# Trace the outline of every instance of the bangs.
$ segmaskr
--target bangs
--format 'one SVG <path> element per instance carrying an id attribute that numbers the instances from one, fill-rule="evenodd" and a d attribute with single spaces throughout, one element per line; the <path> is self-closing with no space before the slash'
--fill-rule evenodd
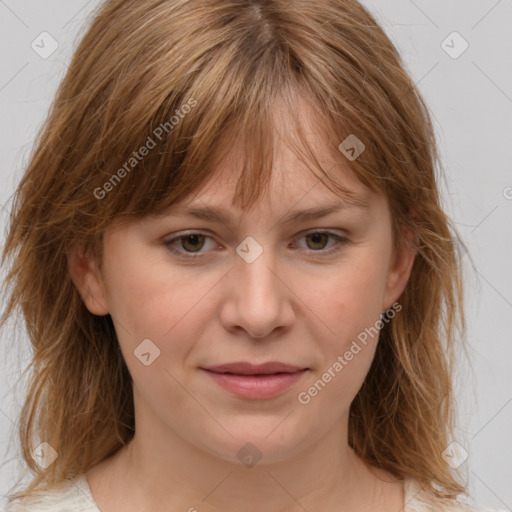
<path id="1" fill-rule="evenodd" d="M 130 142 L 131 147 L 138 147 L 139 158 L 131 154 L 114 174 L 103 173 L 109 190 L 99 203 L 102 213 L 99 217 L 106 220 L 122 219 L 129 221 L 149 215 L 162 216 L 170 207 L 185 200 L 215 178 L 215 174 L 233 155 L 237 154 L 236 183 L 233 204 L 243 210 L 249 209 L 268 192 L 275 157 L 280 145 L 285 144 L 325 186 L 347 203 L 357 205 L 365 204 L 353 191 L 343 186 L 338 178 L 342 172 L 353 171 L 366 186 L 375 191 L 377 187 L 360 166 L 350 166 L 348 160 L 339 150 L 335 130 L 330 129 L 329 123 L 332 119 L 327 120 L 296 81 L 292 86 L 284 84 L 282 89 L 273 93 L 273 101 L 268 104 L 262 101 L 269 94 L 263 93 L 243 109 L 235 104 L 221 91 L 210 91 L 210 98 L 192 88 L 187 100 L 184 96 L 180 105 L 165 102 L 151 120 L 148 129 Z M 311 124 L 319 136 L 319 142 L 309 141 L 304 132 L 305 124 Z"/>

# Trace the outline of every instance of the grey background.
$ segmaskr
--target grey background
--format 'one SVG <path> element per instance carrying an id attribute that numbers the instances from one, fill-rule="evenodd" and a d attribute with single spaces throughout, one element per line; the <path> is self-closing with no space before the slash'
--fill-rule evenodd
<path id="1" fill-rule="evenodd" d="M 508 322 L 512 315 L 512 231 L 510 225 L 512 217 L 512 30 L 512 1 L 422 0 L 365 0 L 364 4 L 373 11 L 403 55 L 409 71 L 419 86 L 433 115 L 446 177 L 441 184 L 445 209 L 454 219 L 475 263 L 474 269 L 465 255 L 468 326 L 468 342 L 472 348 L 472 369 L 462 363 L 457 381 L 457 395 L 461 427 L 455 439 L 469 454 L 462 467 L 468 474 L 471 494 L 475 502 L 498 509 L 512 510 L 512 381 L 510 369 L 512 358 L 512 339 Z M 98 1 L 65 0 L 0 0 L 0 171 L 1 175 L 0 202 L 5 205 L 21 176 L 36 132 L 43 120 L 84 24 Z M 0 381 L 0 499 L 10 490 L 21 467 L 18 460 L 16 419 L 22 403 L 23 379 L 14 387 L 28 358 L 29 346 L 22 328 L 9 325 L 1 334 Z M 60 46 L 48 59 L 42 59 L 30 46 L 43 31 L 48 31 Z M 468 49 L 455 60 L 440 45 L 455 30 L 470 44 Z M 447 41 L 454 51 L 462 47 L 453 37 Z M 1 220 L 4 234 L 7 213 L 3 208 Z"/>

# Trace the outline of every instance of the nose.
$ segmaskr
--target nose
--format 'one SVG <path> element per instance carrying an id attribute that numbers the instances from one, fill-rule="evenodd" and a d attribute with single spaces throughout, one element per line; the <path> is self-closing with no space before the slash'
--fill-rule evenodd
<path id="1" fill-rule="evenodd" d="M 285 331 L 291 326 L 295 318 L 293 303 L 295 296 L 293 292 L 282 263 L 278 262 L 276 257 L 270 249 L 263 248 L 261 254 L 252 262 L 237 254 L 235 258 L 235 262 L 227 277 L 225 299 L 222 304 L 221 311 L 221 320 L 225 328 L 230 331 L 243 329 L 253 338 L 261 339 L 269 336 L 275 331 Z"/>

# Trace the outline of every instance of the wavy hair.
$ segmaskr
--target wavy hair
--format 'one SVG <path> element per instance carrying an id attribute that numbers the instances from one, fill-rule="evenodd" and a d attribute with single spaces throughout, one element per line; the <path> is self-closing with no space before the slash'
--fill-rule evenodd
<path id="1" fill-rule="evenodd" d="M 4 285 L 7 298 L 2 325 L 17 311 L 22 316 L 31 344 L 30 380 L 20 416 L 19 440 L 23 459 L 34 478 L 16 499 L 50 488 L 93 467 L 127 444 L 134 435 L 134 413 L 131 377 L 122 356 L 110 315 L 96 317 L 87 310 L 69 274 L 67 256 L 73 248 L 83 247 L 101 258 L 103 231 L 115 221 L 128 221 L 159 213 L 193 193 L 211 177 L 212 169 L 234 144 L 243 143 L 245 154 L 234 201 L 243 209 L 255 204 L 268 185 L 271 174 L 275 127 L 273 115 L 275 105 L 285 105 L 293 115 L 300 144 L 293 146 L 326 185 L 350 200 L 350 193 L 338 185 L 302 136 L 298 98 L 305 99 L 317 115 L 324 139 L 337 162 L 349 167 L 365 185 L 386 196 L 392 216 L 394 242 L 398 248 L 404 241 L 400 234 L 404 225 L 416 231 L 419 241 L 410 279 L 399 300 L 403 310 L 382 328 L 373 364 L 350 408 L 349 443 L 361 459 L 400 478 L 411 477 L 451 498 L 467 489 L 441 456 L 455 429 L 453 372 L 458 331 L 465 331 L 461 268 L 454 241 L 455 228 L 441 206 L 437 178 L 442 175 L 430 113 L 392 42 L 374 18 L 357 0 L 109 0 L 100 5 L 76 48 L 68 70 L 60 84 L 13 199 L 11 219 L 2 258 L 9 266 Z M 31 455 L 40 442 L 50 443 L 59 457 L 44 470 Z M 355 135 L 367 148 L 357 159 L 349 160 L 337 147 L 350 135 Z"/>

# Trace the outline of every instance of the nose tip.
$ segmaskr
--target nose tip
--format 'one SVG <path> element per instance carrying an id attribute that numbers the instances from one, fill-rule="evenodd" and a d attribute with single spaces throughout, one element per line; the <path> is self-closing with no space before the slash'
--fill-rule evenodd
<path id="1" fill-rule="evenodd" d="M 265 251 L 250 263 L 241 258 L 230 272 L 231 276 L 230 283 L 231 289 L 230 298 L 224 304 L 221 315 L 222 321 L 227 329 L 243 329 L 253 340 L 260 340 L 266 338 L 276 329 L 281 330 L 293 322 L 294 313 L 290 303 L 290 299 L 287 286 L 283 286 L 282 279 L 276 275 L 275 261 L 274 256 Z"/>

